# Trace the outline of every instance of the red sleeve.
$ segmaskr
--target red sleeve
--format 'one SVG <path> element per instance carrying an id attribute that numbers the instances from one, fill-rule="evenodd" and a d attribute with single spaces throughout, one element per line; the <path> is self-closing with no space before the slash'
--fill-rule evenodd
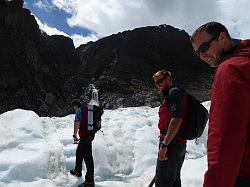
<path id="1" fill-rule="evenodd" d="M 208 144 L 208 170 L 205 175 L 204 182 L 204 187 L 216 187 L 214 186 L 232 187 L 239 172 L 241 166 L 246 144 L 249 139 L 247 136 L 247 125 L 249 124 L 250 116 L 250 62 L 248 57 L 244 59 L 237 57 L 229 60 L 232 63 L 225 62 L 218 67 L 212 87 L 211 98 L 211 104 L 209 121 Z M 245 167 L 250 168 L 249 161 Z"/>

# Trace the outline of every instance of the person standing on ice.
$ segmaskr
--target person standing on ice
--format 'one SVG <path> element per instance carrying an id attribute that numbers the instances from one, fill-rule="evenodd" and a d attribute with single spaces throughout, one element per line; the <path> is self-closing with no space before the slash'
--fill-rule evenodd
<path id="1" fill-rule="evenodd" d="M 173 85 L 172 81 L 172 77 L 170 71 L 162 70 L 155 73 L 153 77 L 155 84 L 159 90 L 163 92 L 164 100 L 161 105 L 159 111 L 159 120 L 158 125 L 160 132 L 159 149 L 155 176 L 154 181 L 156 187 L 181 187 L 180 171 L 184 161 L 186 149 L 186 140 L 177 134 L 179 130 L 183 129 L 186 123 L 187 114 L 188 108 L 188 99 L 186 95 L 183 90 Z"/>
<path id="2" fill-rule="evenodd" d="M 208 169 L 205 174 L 203 187 L 250 187 L 250 40 L 232 40 L 225 26 L 217 22 L 208 22 L 197 29 L 190 38 L 193 47 L 197 55 L 211 66 L 216 68 L 215 74 L 211 89 L 211 104 L 209 116 L 209 124 L 207 146 Z"/>
<path id="3" fill-rule="evenodd" d="M 74 131 L 73 135 L 74 143 L 78 143 L 77 149 L 76 152 L 76 160 L 75 169 L 70 170 L 70 173 L 75 176 L 80 177 L 82 176 L 82 164 L 84 159 L 84 163 L 85 161 L 87 171 L 85 177 L 85 181 L 79 186 L 86 187 L 94 187 L 94 163 L 92 153 L 92 140 L 93 142 L 95 136 L 95 132 L 93 129 L 89 130 L 89 126 L 84 126 L 85 123 L 88 124 L 89 120 L 88 121 L 89 115 L 89 107 L 90 103 L 92 107 L 94 105 L 99 105 L 98 96 L 93 99 L 93 89 L 94 89 L 93 85 L 89 85 L 85 90 L 84 98 L 82 104 L 77 100 L 73 100 L 71 104 L 71 105 L 75 110 Z M 93 120 L 93 115 L 92 118 Z M 79 139 L 78 137 L 79 134 Z"/>

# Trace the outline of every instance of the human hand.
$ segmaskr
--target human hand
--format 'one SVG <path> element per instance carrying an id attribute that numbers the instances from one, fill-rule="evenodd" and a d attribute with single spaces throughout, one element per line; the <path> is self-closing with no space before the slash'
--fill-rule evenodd
<path id="1" fill-rule="evenodd" d="M 168 159 L 166 156 L 167 151 L 167 147 L 161 147 L 159 150 L 158 155 L 158 159 L 161 161 L 163 161 Z"/>
<path id="2" fill-rule="evenodd" d="M 73 144 L 78 144 L 80 139 L 76 137 L 78 136 L 74 135 L 73 136 Z"/>

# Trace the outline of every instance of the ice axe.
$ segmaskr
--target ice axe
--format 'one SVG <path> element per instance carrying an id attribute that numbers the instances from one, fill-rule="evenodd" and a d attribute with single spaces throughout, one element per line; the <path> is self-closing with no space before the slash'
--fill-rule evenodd
<path id="1" fill-rule="evenodd" d="M 153 187 L 153 186 L 155 182 L 155 177 L 153 177 L 153 178 L 149 184 L 148 187 Z"/>

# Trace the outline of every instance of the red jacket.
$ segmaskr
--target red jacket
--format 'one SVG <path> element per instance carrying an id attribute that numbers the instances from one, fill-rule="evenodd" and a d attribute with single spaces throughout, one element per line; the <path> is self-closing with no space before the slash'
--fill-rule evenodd
<path id="1" fill-rule="evenodd" d="M 172 115 L 170 111 L 167 106 L 166 99 L 164 99 L 159 109 L 158 116 L 159 114 L 159 118 L 158 127 L 160 131 L 160 137 L 163 138 L 166 136 L 166 133 L 170 122 L 172 118 Z M 187 119 L 188 105 L 187 97 L 188 96 L 184 95 L 183 100 L 183 104 L 182 108 L 183 108 L 182 120 L 181 124 L 179 128 L 179 131 L 183 129 L 186 124 Z M 186 141 L 185 139 L 177 135 L 174 138 L 174 139 L 185 143 Z"/>
<path id="2" fill-rule="evenodd" d="M 209 119 L 208 142 L 207 141 L 208 151 L 208 169 L 205 175 L 204 182 L 204 187 L 233 187 L 236 179 L 238 175 L 250 177 L 250 40 L 245 40 L 240 42 L 238 47 L 233 51 L 222 58 L 220 64 L 217 68 L 211 90 L 211 103 Z"/>

